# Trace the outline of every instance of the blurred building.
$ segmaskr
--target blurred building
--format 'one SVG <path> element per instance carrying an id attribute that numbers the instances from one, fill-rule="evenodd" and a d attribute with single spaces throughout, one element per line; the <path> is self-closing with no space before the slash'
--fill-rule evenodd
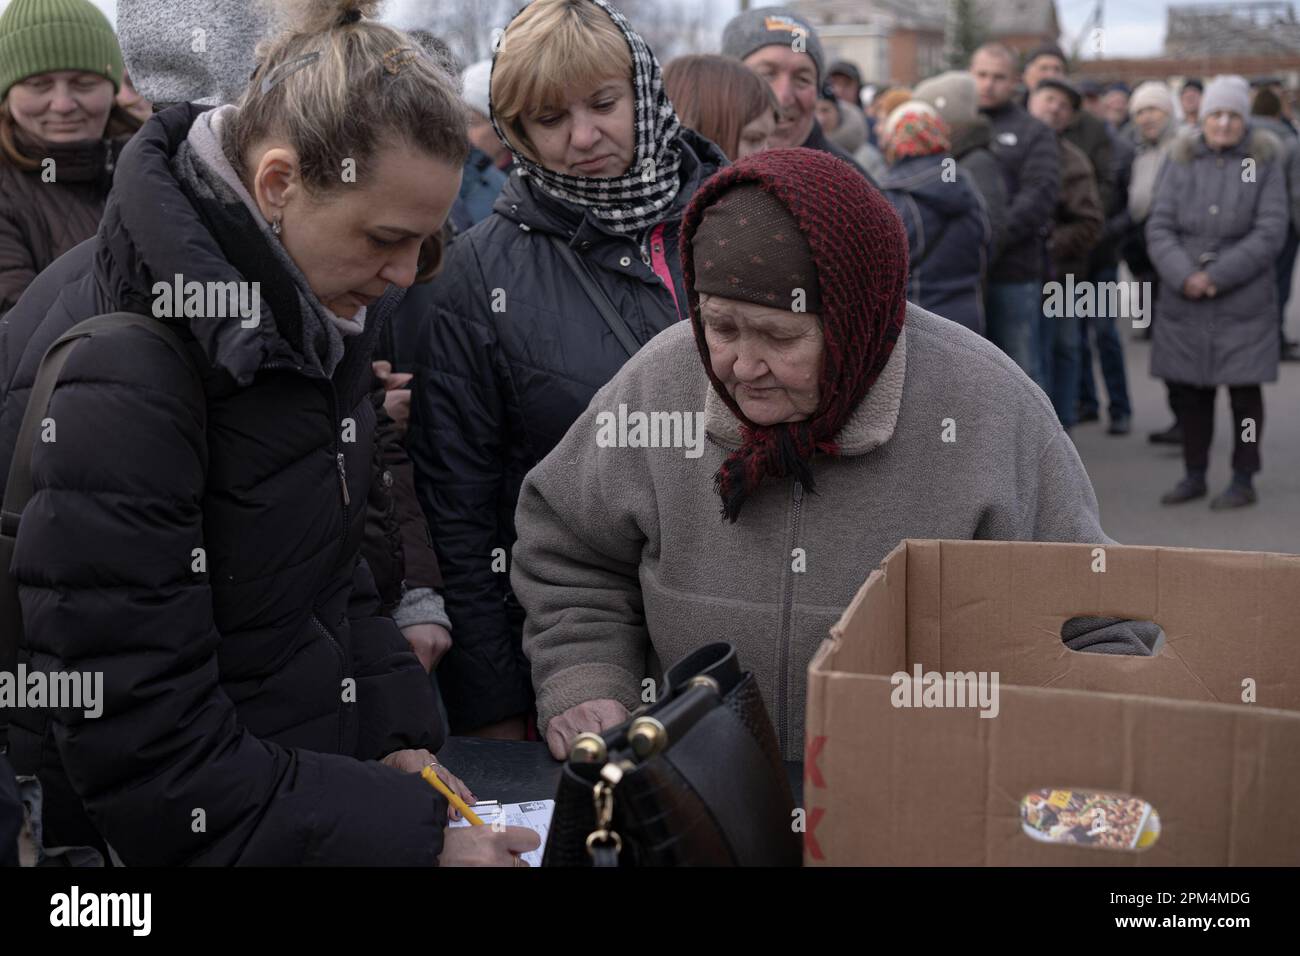
<path id="1" fill-rule="evenodd" d="M 951 0 L 796 0 L 790 5 L 816 25 L 829 60 L 846 59 L 858 65 L 866 83 L 912 85 L 947 68 L 947 53 L 952 40 L 953 20 Z M 1022 53 L 1041 44 L 1058 41 L 1060 33 L 1055 0 L 972 0 L 972 12 L 983 41 L 997 40 Z"/>
<path id="2" fill-rule="evenodd" d="M 1196 76 L 1206 79 L 1218 74 L 1233 73 L 1248 77 L 1277 76 L 1292 91 L 1300 87 L 1300 21 L 1291 0 L 1249 0 L 1245 2 L 1201 3 L 1168 7 L 1163 55 L 1149 58 L 1111 58 L 1079 61 L 1075 66 L 1075 74 L 1103 80 L 1123 80 L 1131 84 L 1147 79 L 1170 79 L 1176 84 L 1186 77 Z"/>

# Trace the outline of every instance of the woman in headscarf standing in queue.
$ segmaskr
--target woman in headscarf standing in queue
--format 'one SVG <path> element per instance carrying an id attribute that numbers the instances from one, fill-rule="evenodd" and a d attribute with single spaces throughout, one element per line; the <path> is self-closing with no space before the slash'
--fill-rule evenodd
<path id="1" fill-rule="evenodd" d="M 419 491 L 444 575 L 455 641 L 438 672 L 453 732 L 522 737 L 534 702 L 529 666 L 521 651 L 522 611 L 510 591 L 507 562 L 515 537 L 513 510 L 524 475 L 551 450 L 597 392 L 644 342 L 688 315 L 678 253 L 678 224 L 694 191 L 727 160 L 713 143 L 682 127 L 663 88 L 659 64 L 641 37 L 606 0 L 537 0 L 519 13 L 501 36 L 490 83 L 492 118 L 498 134 L 514 154 L 515 166 L 491 216 L 453 242 L 435 288 L 417 366 L 410 442 Z"/>

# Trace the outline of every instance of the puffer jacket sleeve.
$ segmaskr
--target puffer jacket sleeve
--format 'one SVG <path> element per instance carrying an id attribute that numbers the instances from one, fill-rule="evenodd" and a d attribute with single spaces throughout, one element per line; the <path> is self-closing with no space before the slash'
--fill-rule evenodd
<path id="1" fill-rule="evenodd" d="M 104 333 L 75 347 L 49 405 L 56 440 L 36 443 L 32 458 L 34 495 L 23 515 L 13 569 L 19 584 L 28 648 L 58 670 L 87 673 L 103 682 L 97 712 L 66 709 L 53 712 L 53 734 L 66 773 L 99 832 L 127 865 L 229 864 L 434 864 L 440 849 L 447 805 L 417 776 L 347 757 L 284 747 L 256 737 L 244 729 L 219 681 L 217 657 L 221 638 L 213 618 L 213 597 L 194 550 L 203 546 L 203 500 L 207 452 L 191 372 L 159 339 L 140 329 Z"/>
<path id="2" fill-rule="evenodd" d="M 1221 251 L 1206 271 L 1220 295 L 1256 279 L 1273 265 L 1286 242 L 1288 215 L 1288 196 L 1282 166 L 1285 160 L 1280 157 L 1272 161 L 1258 164 L 1257 180 L 1253 183 L 1238 182 L 1235 187 L 1240 195 L 1251 189 L 1259 191 L 1253 201 L 1255 213 L 1249 231 Z"/>
<path id="3" fill-rule="evenodd" d="M 0 318 L 13 307 L 37 273 L 22 225 L 15 217 L 17 210 L 8 205 L 0 206 Z"/>
<path id="4" fill-rule="evenodd" d="M 1007 232 L 1006 220 L 1008 203 L 1005 179 L 995 158 L 985 150 L 982 159 L 971 163 L 966 167 L 987 217 L 991 230 L 991 245 L 988 252 L 987 262 L 993 263 L 1005 243 Z"/>
<path id="5" fill-rule="evenodd" d="M 1020 171 L 1018 190 L 1013 198 L 1005 220 L 1004 246 L 1016 246 L 1029 238 L 1041 234 L 1050 222 L 1061 192 L 1060 158 L 1055 134 L 1040 122 L 1026 115 L 1022 117 L 1021 132 L 1027 138 L 1026 151 Z"/>
<path id="6" fill-rule="evenodd" d="M 471 233 L 450 245 L 445 269 L 432 286 L 431 313 L 423 324 L 407 446 L 415 467 L 416 487 L 436 549 L 445 587 L 443 592 L 454 635 L 454 644 L 437 670 L 453 733 L 528 712 L 532 705 L 532 684 L 508 610 L 509 582 L 504 561 L 514 538 L 509 506 L 502 506 L 509 494 L 511 443 L 523 440 L 509 433 L 512 396 L 510 373 L 499 347 L 490 312 L 494 286 L 485 279 Z"/>
<path id="7" fill-rule="evenodd" d="M 367 562 L 362 558 L 356 562 L 349 604 L 349 619 L 359 715 L 358 759 L 376 760 L 400 749 L 426 749 L 435 753 L 442 748 L 446 734 L 436 707 L 433 686 L 393 619 L 381 613 L 379 596 Z"/>

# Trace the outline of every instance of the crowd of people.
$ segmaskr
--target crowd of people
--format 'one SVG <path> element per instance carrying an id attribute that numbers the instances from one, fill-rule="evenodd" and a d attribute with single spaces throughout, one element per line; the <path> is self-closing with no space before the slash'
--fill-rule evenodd
<path id="1" fill-rule="evenodd" d="M 534 0 L 508 23 L 491 59 L 460 68 L 440 37 L 386 27 L 368 0 L 294 0 L 281 23 L 253 2 L 222 5 L 221 49 L 182 57 L 150 0 L 119 0 L 118 33 L 88 0 L 12 0 L 0 19 L 0 477 L 29 455 L 34 494 L 23 513 L 12 569 L 24 612 L 19 658 L 29 669 L 103 671 L 103 717 L 42 708 L 12 713 L 7 760 L 43 789 L 45 846 L 84 846 L 124 863 L 518 863 L 537 841 L 529 831 L 445 827 L 449 807 L 415 772 L 430 766 L 466 799 L 470 790 L 435 757 L 447 733 L 545 741 L 558 760 L 581 732 L 614 728 L 644 701 L 644 679 L 708 641 L 730 640 L 759 680 L 787 760 L 803 753 L 803 668 L 868 572 L 904 537 L 1109 542 L 1069 430 L 1101 414 L 1091 355 L 1099 355 L 1111 434 L 1131 431 L 1122 331 L 1137 315 L 1045 310 L 1048 284 L 1115 283 L 1120 265 L 1155 289 L 1151 372 L 1167 382 L 1174 426 L 1154 437 L 1183 443 L 1186 473 L 1165 502 L 1204 497 L 1217 385 L 1255 433 L 1233 447 L 1233 482 L 1214 508 L 1254 502 L 1265 384 L 1292 353 L 1280 325 L 1300 221 L 1300 150 L 1285 95 L 1231 76 L 1171 87 L 1074 84 L 1061 50 L 981 46 L 968 66 L 872 97 L 854 63 L 828 63 L 815 26 L 784 8 L 742 12 L 725 26 L 718 52 L 659 63 L 643 36 L 608 0 Z M 46 348 L 85 319 L 120 312 L 166 317 L 186 356 L 140 325 L 104 328 L 70 354 L 43 415 L 58 424 L 58 441 L 17 447 Z M 700 452 L 597 444 L 600 415 L 622 407 L 702 415 Z M 157 308 L 172 279 L 223 288 L 255 284 L 256 315 Z M 182 24 L 201 4 L 174 0 L 165 15 Z"/>

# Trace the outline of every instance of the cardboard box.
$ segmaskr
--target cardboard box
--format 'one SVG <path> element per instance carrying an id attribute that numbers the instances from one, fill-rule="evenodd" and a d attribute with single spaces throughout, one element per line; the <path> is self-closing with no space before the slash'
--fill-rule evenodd
<path id="1" fill-rule="evenodd" d="M 1008 542 L 906 540 L 873 571 L 810 664 L 804 798 L 807 815 L 804 863 L 817 865 L 1300 865 L 1300 556 L 1187 549 Z M 1118 850 L 1036 841 L 1022 827 L 1021 800 L 1039 790 L 1086 790 L 1144 798 L 1160 816 L 1160 837 L 1144 850 Z M 1166 641 L 1155 657 L 1112 656 L 1068 650 L 1060 638 L 1061 624 L 1078 614 L 1156 621 L 1165 631 Z M 997 672 L 997 716 L 981 717 L 979 708 L 894 706 L 895 695 L 911 692 L 917 663 L 927 672 Z"/>

